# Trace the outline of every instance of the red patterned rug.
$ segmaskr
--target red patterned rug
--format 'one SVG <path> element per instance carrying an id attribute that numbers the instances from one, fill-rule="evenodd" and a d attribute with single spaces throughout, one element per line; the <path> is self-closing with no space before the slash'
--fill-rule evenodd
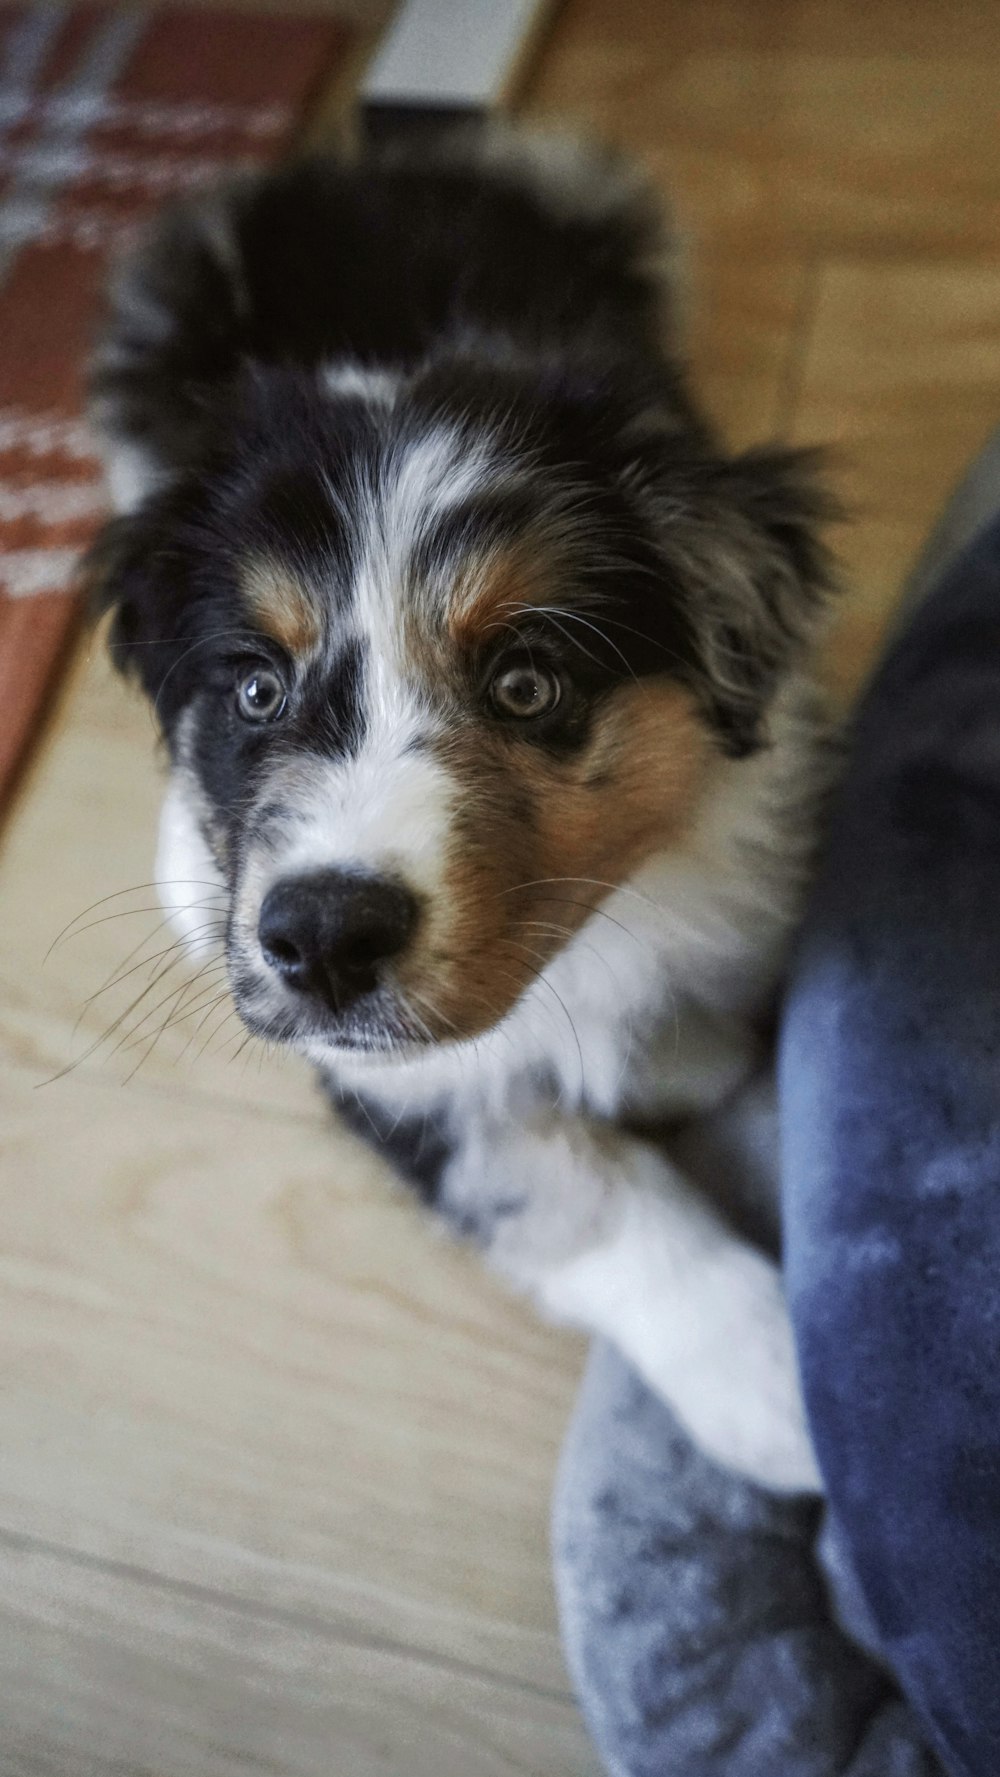
<path id="1" fill-rule="evenodd" d="M 330 19 L 246 16 L 174 8 L 106 10 L 45 5 L 0 9 L 0 809 L 4 806 L 41 718 L 76 623 L 76 562 L 103 510 L 99 465 L 80 415 L 82 374 L 107 261 L 136 219 L 162 200 L 231 168 L 270 159 L 288 142 L 304 109 L 347 53 L 350 32 Z"/>

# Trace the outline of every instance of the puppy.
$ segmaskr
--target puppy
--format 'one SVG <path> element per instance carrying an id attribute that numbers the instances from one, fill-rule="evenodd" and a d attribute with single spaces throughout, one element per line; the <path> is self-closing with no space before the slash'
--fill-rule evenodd
<path id="1" fill-rule="evenodd" d="M 234 1000 L 248 1028 L 313 1060 L 341 1112 L 440 1216 L 555 1317 L 610 1336 L 712 1456 L 777 1489 L 818 1486 L 778 1270 L 679 1165 L 670 1140 L 734 1105 L 765 1059 L 768 1022 L 811 868 L 826 772 L 826 729 L 807 675 L 808 651 L 831 581 L 811 463 L 785 450 L 727 454 L 691 402 L 673 345 L 664 239 L 647 193 L 610 160 L 494 137 L 473 145 L 309 162 L 238 183 L 165 214 L 117 277 L 93 374 L 93 404 L 117 512 L 91 558 L 100 602 L 114 610 L 113 650 L 152 698 L 173 760 L 157 869 L 166 908 L 197 950 L 205 882 L 219 883 L 228 902 L 225 954 Z"/>

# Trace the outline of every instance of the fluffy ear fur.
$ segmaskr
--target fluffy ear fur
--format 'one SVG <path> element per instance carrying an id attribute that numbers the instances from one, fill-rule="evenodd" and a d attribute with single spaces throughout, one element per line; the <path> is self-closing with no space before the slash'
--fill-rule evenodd
<path id="1" fill-rule="evenodd" d="M 838 582 L 823 530 L 843 514 L 824 484 L 822 452 L 766 446 L 730 457 L 689 399 L 681 366 L 670 358 L 596 354 L 526 361 L 541 431 L 556 470 L 574 464 L 586 475 L 586 509 L 601 507 L 615 542 L 607 564 L 609 602 L 619 603 L 618 623 L 610 616 L 615 645 L 635 673 L 672 669 L 692 683 L 727 752 L 738 757 L 766 742 L 766 711 L 780 682 L 814 644 Z"/>
<path id="2" fill-rule="evenodd" d="M 819 480 L 820 453 L 773 448 L 752 450 L 734 458 L 710 458 L 690 464 L 679 478 L 673 475 L 659 514 L 660 547 L 668 576 L 683 588 L 702 666 L 701 693 L 730 753 L 740 757 L 766 741 L 766 710 L 782 678 L 814 643 L 835 584 L 832 556 L 822 539 L 822 527 L 839 516 L 838 507 Z"/>
<path id="3" fill-rule="evenodd" d="M 539 378 L 540 402 L 558 438 L 559 461 L 585 460 L 594 490 L 615 486 L 624 502 L 615 519 L 621 572 L 613 580 L 627 606 L 613 635 L 634 672 L 655 671 L 657 658 L 691 682 L 727 752 L 738 758 L 767 742 L 766 711 L 782 679 L 815 643 L 837 582 L 832 555 L 824 542 L 823 529 L 842 515 L 823 483 L 821 452 L 769 447 L 729 457 L 689 401 L 681 374 L 669 360 L 638 368 L 626 360 L 568 375 L 565 362 L 550 387 Z M 650 645 L 638 658 L 628 632 Z"/>
<path id="4" fill-rule="evenodd" d="M 111 281 L 102 336 L 90 370 L 90 413 L 102 441 L 112 501 L 118 513 L 133 512 L 149 494 L 166 486 L 175 474 L 195 464 L 204 450 L 210 428 L 213 396 L 235 375 L 247 345 L 245 307 L 237 229 L 242 188 L 236 186 L 171 208 L 156 220 L 138 246 L 119 265 Z"/>
<path id="5" fill-rule="evenodd" d="M 220 627 L 225 590 L 212 573 L 210 560 L 203 568 L 193 564 L 190 552 L 182 559 L 183 545 L 197 522 L 197 489 L 183 483 L 148 498 L 135 513 L 119 516 L 106 524 L 83 563 L 83 577 L 93 618 L 114 612 L 107 645 L 117 670 L 134 676 L 154 705 L 160 726 L 169 737 L 174 719 L 190 694 L 192 675 L 176 672 L 177 667 Z"/>

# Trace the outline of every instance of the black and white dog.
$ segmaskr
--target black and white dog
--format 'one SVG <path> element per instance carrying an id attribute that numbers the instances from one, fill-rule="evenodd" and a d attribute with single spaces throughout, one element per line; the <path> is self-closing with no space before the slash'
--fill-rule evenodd
<path id="1" fill-rule="evenodd" d="M 118 277 L 92 385 L 117 512 L 91 559 L 101 601 L 115 610 L 114 647 L 154 701 L 173 759 L 157 872 L 167 908 L 197 949 L 205 880 L 225 889 L 230 986 L 246 1026 L 314 1060 L 340 1107 L 436 1210 L 553 1315 L 611 1336 L 714 1456 L 777 1488 L 816 1486 L 779 1273 L 672 1157 L 669 1137 L 732 1103 L 755 1073 L 813 857 L 828 747 L 804 665 L 830 581 L 810 463 L 782 450 L 727 455 L 693 407 L 671 347 L 660 228 L 643 188 L 604 159 L 508 139 L 468 148 L 310 162 L 242 182 L 166 214 Z"/>

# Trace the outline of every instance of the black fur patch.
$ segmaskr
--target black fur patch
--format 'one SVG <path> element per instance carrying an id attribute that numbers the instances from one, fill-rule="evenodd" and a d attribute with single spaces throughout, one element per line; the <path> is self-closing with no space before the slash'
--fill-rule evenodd
<path id="1" fill-rule="evenodd" d="M 294 724 L 292 739 L 300 739 L 311 752 L 334 758 L 355 757 L 363 747 L 368 726 L 365 703 L 365 672 L 367 645 L 357 638 L 350 638 L 340 649 L 331 663 L 314 669 L 304 696 L 301 711 Z"/>
<path id="2" fill-rule="evenodd" d="M 402 1116 L 371 1098 L 345 1092 L 330 1077 L 324 1077 L 327 1090 L 336 1111 L 351 1131 L 377 1150 L 429 1208 L 438 1205 L 443 1171 L 456 1152 L 456 1145 L 449 1132 L 447 1112 L 441 1107 L 419 1114 Z"/>
<path id="3" fill-rule="evenodd" d="M 347 164 L 330 157 L 305 161 L 211 197 L 178 206 L 156 223 L 143 254 L 119 275 L 108 352 L 97 359 L 95 397 L 118 431 L 155 445 L 159 454 L 180 468 L 198 454 L 207 395 L 234 380 L 241 363 L 316 364 L 349 354 L 365 364 L 412 367 L 442 340 L 476 332 L 552 349 L 576 340 L 628 339 L 636 351 L 657 351 L 660 290 L 644 266 L 655 250 L 657 226 L 649 205 L 637 198 L 589 216 L 548 203 L 517 173 L 433 155 L 426 148 L 409 160 L 372 154 Z"/>

